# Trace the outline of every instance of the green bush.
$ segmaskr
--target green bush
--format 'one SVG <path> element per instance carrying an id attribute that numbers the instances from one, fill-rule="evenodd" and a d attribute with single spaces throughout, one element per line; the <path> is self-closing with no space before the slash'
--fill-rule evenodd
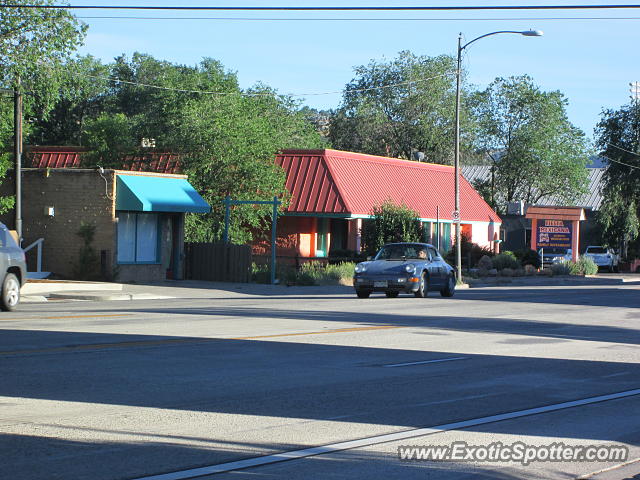
<path id="1" fill-rule="evenodd" d="M 335 264 L 326 264 L 316 261 L 312 261 L 307 263 L 302 264 L 298 271 L 294 266 L 284 265 L 278 265 L 276 275 L 280 282 L 287 285 L 311 286 L 318 285 L 350 285 L 353 278 L 355 263 L 351 262 L 343 262 Z M 252 282 L 270 284 L 270 270 L 269 265 L 260 265 L 252 263 Z"/>
<path id="2" fill-rule="evenodd" d="M 581 256 L 576 263 L 573 263 L 572 266 L 571 273 L 575 275 L 595 275 L 598 271 L 598 267 L 591 258 L 587 257 Z"/>
<path id="3" fill-rule="evenodd" d="M 508 268 L 513 270 L 517 270 L 520 266 L 519 261 L 515 257 L 515 255 L 511 252 L 503 252 L 493 258 L 492 261 L 493 268 L 499 271 Z"/>
<path id="4" fill-rule="evenodd" d="M 470 268 L 474 267 L 481 268 L 478 262 L 483 257 L 493 257 L 494 254 L 492 250 L 488 248 L 484 248 L 470 241 L 469 235 L 461 234 L 461 260 L 464 267 Z M 444 258 L 450 265 L 454 265 L 456 261 L 456 253 L 457 245 L 455 241 L 453 245 Z"/>
<path id="5" fill-rule="evenodd" d="M 522 249 L 524 250 L 519 250 L 514 253 L 516 257 L 520 262 L 523 267 L 527 265 L 531 265 L 536 268 L 540 268 L 541 264 L 540 258 L 538 254 L 535 250 L 527 249 Z"/>
<path id="6" fill-rule="evenodd" d="M 83 240 L 83 244 L 78 253 L 78 260 L 73 266 L 73 277 L 77 280 L 95 280 L 100 278 L 100 260 L 96 251 L 92 246 L 96 230 L 96 226 L 92 224 L 82 222 L 75 234 Z"/>
<path id="7" fill-rule="evenodd" d="M 573 272 L 575 265 L 572 261 L 564 261 L 562 262 L 553 264 L 551 267 L 551 271 L 552 271 L 554 275 L 568 275 L 573 274 Z"/>
<path id="8" fill-rule="evenodd" d="M 252 265 L 252 274 L 251 278 L 253 283 L 269 284 L 271 280 L 270 264 L 256 264 L 255 261 Z M 297 273 L 295 267 L 287 265 L 283 265 L 277 264 L 276 269 L 276 278 L 279 279 L 281 283 L 292 284 L 296 282 L 296 277 Z"/>
<path id="9" fill-rule="evenodd" d="M 350 282 L 353 276 L 355 264 L 351 262 L 343 262 L 336 264 L 329 264 L 325 265 L 316 261 L 303 264 L 298 273 L 295 284 L 300 285 L 324 285 Z"/>
<path id="10" fill-rule="evenodd" d="M 373 218 L 364 222 L 361 233 L 362 237 L 362 248 L 365 253 L 369 255 L 374 255 L 384 244 L 394 242 L 420 242 L 422 238 L 422 226 L 420 221 L 418 220 L 419 214 L 405 205 L 395 205 L 390 199 L 381 204 L 373 207 Z"/>

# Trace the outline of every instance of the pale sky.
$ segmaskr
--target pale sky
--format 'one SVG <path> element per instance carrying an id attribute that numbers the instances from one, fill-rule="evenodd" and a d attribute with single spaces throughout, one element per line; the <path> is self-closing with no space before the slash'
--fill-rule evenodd
<path id="1" fill-rule="evenodd" d="M 392 59 L 402 50 L 409 50 L 418 55 L 456 54 L 458 32 L 462 32 L 466 40 L 497 30 L 543 30 L 544 37 L 527 37 L 509 34 L 496 35 L 478 41 L 468 48 L 462 63 L 471 84 L 483 89 L 495 78 L 527 74 L 544 90 L 559 90 L 567 97 L 569 120 L 590 137 L 603 109 L 616 109 L 630 101 L 629 82 L 640 80 L 640 66 L 638 50 L 640 43 L 640 9 L 610 10 L 559 10 L 391 12 L 282 12 L 73 10 L 74 14 L 90 25 L 85 46 L 80 50 L 108 62 L 118 55 L 139 51 L 170 62 L 193 65 L 205 57 L 217 59 L 229 70 L 236 71 L 243 89 L 262 81 L 280 93 L 305 94 L 304 104 L 321 109 L 337 108 L 342 94 L 310 95 L 328 92 L 340 92 L 353 77 L 353 67 L 375 60 Z M 432 1 L 406 0 L 399 2 L 376 0 L 329 1 L 325 0 L 219 0 L 215 1 L 143 0 L 70 0 L 76 5 L 271 6 L 373 6 L 572 5 L 606 5 L 614 2 L 586 0 L 484 0 Z M 621 0 L 614 3 L 632 5 L 639 3 Z M 89 17 L 137 17 L 133 18 L 93 18 Z"/>

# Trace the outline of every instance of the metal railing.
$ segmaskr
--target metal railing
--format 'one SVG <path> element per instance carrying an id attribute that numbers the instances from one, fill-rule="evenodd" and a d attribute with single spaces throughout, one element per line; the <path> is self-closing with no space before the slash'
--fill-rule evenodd
<path id="1" fill-rule="evenodd" d="M 22 250 L 26 253 L 34 247 L 37 247 L 37 268 L 36 272 L 41 274 L 42 270 L 42 246 L 44 242 L 44 238 L 40 238 L 31 244 Z"/>

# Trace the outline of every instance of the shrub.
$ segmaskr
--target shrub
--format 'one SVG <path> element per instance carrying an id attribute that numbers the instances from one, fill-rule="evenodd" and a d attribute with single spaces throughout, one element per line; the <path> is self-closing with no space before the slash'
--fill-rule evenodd
<path id="1" fill-rule="evenodd" d="M 461 259 L 463 264 L 468 268 L 472 268 L 473 266 L 477 266 L 477 268 L 481 268 L 478 263 L 481 258 L 485 256 L 492 257 L 493 253 L 490 249 L 482 247 L 475 243 L 471 242 L 468 235 L 461 234 Z M 457 244 L 455 241 L 453 245 L 444 258 L 449 264 L 454 265 L 456 261 L 456 254 Z"/>
<path id="2" fill-rule="evenodd" d="M 515 272 L 513 269 L 509 268 L 505 268 L 500 271 L 500 274 L 505 277 L 511 277 L 515 276 Z"/>
<path id="3" fill-rule="evenodd" d="M 526 276 L 530 276 L 535 275 L 537 270 L 536 267 L 530 264 L 526 264 L 524 267 L 524 273 Z"/>
<path id="4" fill-rule="evenodd" d="M 508 268 L 515 270 L 520 267 L 520 263 L 516 260 L 515 255 L 511 252 L 505 252 L 495 256 L 492 260 L 492 264 L 494 269 L 501 270 Z"/>
<path id="5" fill-rule="evenodd" d="M 361 233 L 362 237 L 362 248 L 368 255 L 374 255 L 384 244 L 392 242 L 419 242 L 422 238 L 422 226 L 420 221 L 418 220 L 419 214 L 405 205 L 395 205 L 390 199 L 381 204 L 373 207 L 373 218 L 363 224 Z"/>
<path id="6" fill-rule="evenodd" d="M 551 267 L 551 270 L 554 275 L 568 275 L 573 273 L 574 266 L 573 262 L 567 261 L 562 262 L 553 264 Z"/>
<path id="7" fill-rule="evenodd" d="M 598 267 L 591 258 L 582 256 L 578 260 L 577 262 L 572 265 L 571 273 L 575 275 L 595 275 L 598 271 Z"/>
<path id="8" fill-rule="evenodd" d="M 493 264 L 491 259 L 489 256 L 485 255 L 478 260 L 478 268 L 481 270 L 485 270 L 487 271 L 493 268 Z"/>
<path id="9" fill-rule="evenodd" d="M 515 256 L 520 262 L 522 266 L 530 265 L 536 268 L 540 268 L 541 264 L 540 258 L 538 254 L 535 250 L 525 249 L 514 252 Z"/>
<path id="10" fill-rule="evenodd" d="M 302 265 L 298 271 L 292 267 L 286 266 L 278 268 L 277 277 L 284 283 L 288 285 L 310 286 L 321 285 L 333 285 L 338 284 L 347 285 L 351 285 L 355 264 L 351 262 L 343 262 L 336 264 L 325 264 L 315 261 L 311 261 Z M 269 283 L 270 277 L 269 267 L 266 265 L 259 265 L 253 264 L 253 280 L 258 283 Z"/>
<path id="11" fill-rule="evenodd" d="M 96 226 L 81 221 L 81 225 L 76 233 L 83 241 L 83 246 L 80 248 L 77 263 L 73 265 L 73 273 L 74 279 L 81 280 L 95 280 L 101 277 L 99 272 L 100 262 L 98 255 L 92 245 L 96 230 Z"/>

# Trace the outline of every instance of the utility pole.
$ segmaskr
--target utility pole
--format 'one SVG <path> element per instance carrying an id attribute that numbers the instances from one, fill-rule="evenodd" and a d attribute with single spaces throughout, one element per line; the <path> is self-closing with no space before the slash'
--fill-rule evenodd
<path id="1" fill-rule="evenodd" d="M 19 244 L 22 240 L 22 204 L 21 199 L 22 189 L 21 180 L 22 174 L 21 170 L 22 156 L 22 98 L 20 77 L 17 75 L 14 90 L 14 150 L 15 172 L 15 227 L 18 237 Z"/>
<path id="2" fill-rule="evenodd" d="M 640 87 L 640 81 L 636 81 L 629 83 L 630 88 L 631 98 L 635 105 L 635 112 L 634 119 L 636 135 L 636 152 L 640 151 Z"/>

